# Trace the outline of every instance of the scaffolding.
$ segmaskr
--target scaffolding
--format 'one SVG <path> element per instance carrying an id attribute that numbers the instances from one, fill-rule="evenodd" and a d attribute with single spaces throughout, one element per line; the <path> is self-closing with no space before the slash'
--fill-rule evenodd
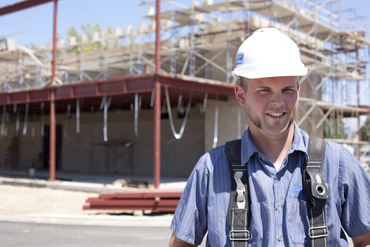
<path id="1" fill-rule="evenodd" d="M 369 91 L 368 67 L 370 43 L 367 19 L 356 16 L 355 12 L 350 12 L 350 18 L 343 18 L 347 12 L 340 9 L 340 0 L 313 1 L 305 0 L 275 0 L 223 1 L 203 0 L 201 5 L 198 1 L 193 1 L 187 6 L 181 5 L 171 0 L 162 3 L 167 6 L 161 14 L 161 57 L 160 74 L 187 80 L 194 80 L 201 83 L 205 80 L 211 83 L 235 84 L 235 79 L 230 76 L 236 51 L 243 40 L 257 29 L 264 27 L 276 27 L 293 39 L 300 48 L 303 63 L 309 68 L 308 74 L 301 79 L 301 98 L 296 122 L 311 134 L 319 135 L 345 142 L 368 144 L 360 141 L 361 135 L 355 140 L 351 140 L 344 133 L 343 118 L 355 118 L 359 123 L 361 115 L 369 115 L 369 105 L 362 105 L 361 99 L 370 96 L 362 94 Z M 154 9 L 150 3 L 147 16 L 136 28 L 128 24 L 125 28 L 96 31 L 89 34 L 58 39 L 57 44 L 58 53 L 57 58 L 56 83 L 61 85 L 100 80 L 125 76 L 138 76 L 155 73 L 155 16 Z M 18 46 L 12 39 L 2 39 L 0 43 L 0 92 L 15 92 L 22 90 L 40 89 L 50 84 L 52 79 L 52 44 L 33 49 Z M 138 98 L 136 94 L 135 99 L 137 105 Z"/>

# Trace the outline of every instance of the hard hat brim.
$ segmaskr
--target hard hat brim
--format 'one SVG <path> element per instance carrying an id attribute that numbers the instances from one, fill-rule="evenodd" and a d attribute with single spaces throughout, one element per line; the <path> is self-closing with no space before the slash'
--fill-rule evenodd
<path id="1" fill-rule="evenodd" d="M 291 68 L 293 67 L 289 66 L 288 65 L 286 70 L 278 69 L 280 70 L 260 71 L 256 71 L 252 69 L 247 66 L 241 66 L 239 67 L 234 69 L 231 73 L 233 77 L 242 77 L 250 79 L 264 78 L 273 77 L 295 76 L 304 76 L 306 75 L 308 71 L 307 67 L 304 66 L 293 69 Z"/>

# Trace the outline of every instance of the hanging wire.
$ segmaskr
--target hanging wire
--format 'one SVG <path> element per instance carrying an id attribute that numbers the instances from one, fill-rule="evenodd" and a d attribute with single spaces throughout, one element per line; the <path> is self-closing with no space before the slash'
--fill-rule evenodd
<path id="1" fill-rule="evenodd" d="M 16 122 L 15 131 L 15 136 L 17 137 L 19 136 L 20 122 L 20 114 L 21 113 L 17 112 Z"/>
<path id="2" fill-rule="evenodd" d="M 80 133 L 80 99 L 76 99 L 76 133 Z"/>
<path id="3" fill-rule="evenodd" d="M 25 113 L 25 117 L 23 131 L 23 135 L 26 135 L 27 133 L 28 116 L 29 112 L 29 103 L 27 103 L 26 106 Z"/>
<path id="4" fill-rule="evenodd" d="M 136 138 L 138 138 L 138 119 L 139 103 L 139 96 L 136 92 L 135 96 L 135 100 L 134 113 L 134 130 Z"/>
<path id="5" fill-rule="evenodd" d="M 155 92 L 154 88 L 151 93 L 150 107 L 153 108 L 154 104 Z"/>
<path id="6" fill-rule="evenodd" d="M 42 102 L 40 106 L 40 129 L 41 137 L 44 137 L 44 102 Z"/>
<path id="7" fill-rule="evenodd" d="M 183 135 L 185 129 L 189 114 L 191 106 L 192 100 L 192 92 L 190 95 L 189 101 L 187 107 L 185 115 L 184 120 L 181 127 L 179 132 L 177 133 L 174 126 L 172 115 L 170 102 L 168 90 L 168 87 L 165 87 L 165 91 L 168 114 L 171 128 L 173 134 L 176 139 L 182 139 Z"/>
<path id="8" fill-rule="evenodd" d="M 5 136 L 5 128 L 6 112 L 6 105 L 3 105 L 2 119 L 1 128 L 1 135 L 4 136 Z"/>
<path id="9" fill-rule="evenodd" d="M 110 103 L 110 99 L 108 103 L 107 96 L 104 96 L 102 101 L 104 113 L 104 119 L 103 134 L 104 142 L 107 142 L 108 140 L 107 126 L 108 114 L 108 106 Z"/>
<path id="10" fill-rule="evenodd" d="M 177 110 L 179 110 L 180 112 L 182 105 L 182 94 L 180 94 L 178 100 Z"/>
<path id="11" fill-rule="evenodd" d="M 203 101 L 203 103 L 201 107 L 200 108 L 200 113 L 203 114 L 205 113 L 206 109 L 208 95 L 207 92 L 204 96 Z"/>
<path id="12" fill-rule="evenodd" d="M 31 136 L 34 140 L 35 136 L 35 128 L 32 124 L 31 131 Z"/>
<path id="13" fill-rule="evenodd" d="M 218 141 L 218 121 L 219 109 L 218 96 L 216 102 L 215 114 L 215 118 L 214 133 L 213 144 L 213 148 L 216 148 Z"/>

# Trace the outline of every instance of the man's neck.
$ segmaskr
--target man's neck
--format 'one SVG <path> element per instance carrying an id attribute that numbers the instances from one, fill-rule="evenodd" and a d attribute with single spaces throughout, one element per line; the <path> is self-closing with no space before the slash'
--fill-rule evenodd
<path id="1" fill-rule="evenodd" d="M 285 156 L 289 149 L 293 141 L 294 133 L 294 124 L 292 124 L 289 129 L 286 133 L 278 136 L 266 136 L 262 135 L 258 132 L 253 133 L 253 128 L 251 132 L 252 139 L 254 144 L 261 153 L 268 159 L 273 163 L 277 171 L 279 170 L 284 160 Z"/>

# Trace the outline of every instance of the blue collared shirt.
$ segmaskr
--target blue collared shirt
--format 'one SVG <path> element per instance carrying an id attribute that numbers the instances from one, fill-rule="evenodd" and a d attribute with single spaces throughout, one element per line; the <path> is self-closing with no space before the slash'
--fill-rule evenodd
<path id="1" fill-rule="evenodd" d="M 249 186 L 251 199 L 251 211 L 252 215 L 249 229 L 252 238 L 249 242 L 250 246 L 309 246 L 307 208 L 302 183 L 302 166 L 307 158 L 307 147 L 309 136 L 295 124 L 294 139 L 279 171 L 277 171 L 274 166 L 254 145 L 248 129 L 242 136 L 241 159 L 243 163 L 248 165 Z M 230 246 L 229 235 L 228 213 L 230 185 L 230 175 L 224 145 L 208 152 L 201 157 L 190 176 L 172 221 L 171 228 L 176 231 L 176 236 L 185 241 L 199 245 L 202 241 L 208 231 L 206 246 Z M 326 151 L 323 169 L 330 189 L 326 207 L 326 216 L 329 233 L 328 238 L 328 246 L 348 246 L 347 240 L 341 228 L 342 226 L 349 236 L 355 237 L 370 232 L 370 182 L 369 177 L 355 157 L 341 145 L 331 142 L 326 142 Z"/>

